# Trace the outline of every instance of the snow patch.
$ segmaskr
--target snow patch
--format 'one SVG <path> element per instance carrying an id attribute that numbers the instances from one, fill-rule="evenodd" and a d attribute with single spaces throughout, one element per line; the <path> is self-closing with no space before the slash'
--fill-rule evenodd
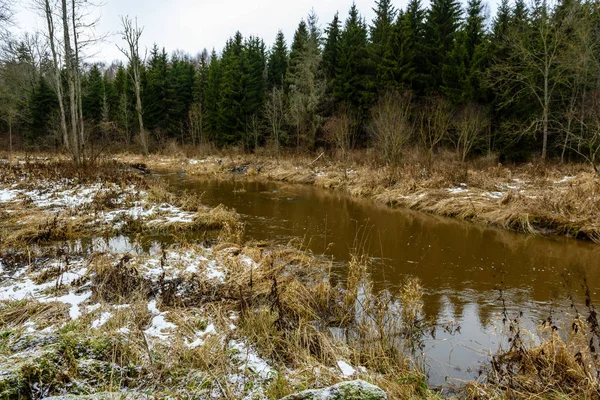
<path id="1" fill-rule="evenodd" d="M 91 328 L 96 329 L 94 328 L 98 328 L 102 326 L 111 318 L 112 314 L 109 312 L 102 312 L 99 318 L 98 319 L 93 321 L 91 325 Z"/>
<path id="2" fill-rule="evenodd" d="M 164 315 L 156 315 L 152 320 L 152 324 L 149 328 L 144 331 L 147 335 L 151 337 L 155 337 L 164 340 L 168 339 L 168 332 L 164 331 L 170 330 L 177 329 L 177 325 L 173 324 L 165 319 Z"/>
<path id="3" fill-rule="evenodd" d="M 344 377 L 350 377 L 356 374 L 356 370 L 350 365 L 344 361 L 340 360 L 336 362 L 339 369 L 340 369 Z"/>
<path id="4" fill-rule="evenodd" d="M 243 343 L 232 339 L 229 343 L 229 348 L 238 351 L 238 353 L 232 356 L 236 360 L 242 363 L 239 368 L 242 372 L 247 369 L 253 372 L 263 379 L 268 379 L 274 375 L 275 371 L 269 366 L 267 362 L 258 356 L 254 350 Z"/>

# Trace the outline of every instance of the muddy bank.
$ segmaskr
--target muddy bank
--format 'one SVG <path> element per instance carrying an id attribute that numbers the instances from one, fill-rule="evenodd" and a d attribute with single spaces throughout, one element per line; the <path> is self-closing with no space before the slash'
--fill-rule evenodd
<path id="1" fill-rule="evenodd" d="M 366 198 L 394 207 L 401 207 L 419 211 L 503 228 L 529 234 L 557 235 L 600 242 L 600 182 L 586 165 L 527 165 L 509 168 L 495 162 L 483 161 L 468 165 L 449 160 L 440 160 L 429 167 L 416 163 L 408 163 L 398 169 L 355 162 L 343 164 L 325 157 L 317 159 L 296 156 L 277 160 L 273 158 L 247 155 L 229 156 L 211 156 L 198 158 L 157 156 L 146 158 L 122 154 L 118 160 L 145 163 L 151 168 L 184 172 L 191 175 L 200 175 L 228 179 L 259 179 L 312 185 L 323 188 L 343 191 L 353 196 Z"/>

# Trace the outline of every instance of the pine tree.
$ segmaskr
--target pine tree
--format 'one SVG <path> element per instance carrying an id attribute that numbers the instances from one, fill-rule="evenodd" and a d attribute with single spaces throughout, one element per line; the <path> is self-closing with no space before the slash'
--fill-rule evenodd
<path id="1" fill-rule="evenodd" d="M 274 87 L 282 87 L 284 83 L 288 65 L 288 53 L 287 46 L 283 32 L 280 30 L 277 34 L 275 43 L 269 54 L 267 79 L 268 83 L 268 88 L 270 89 Z"/>

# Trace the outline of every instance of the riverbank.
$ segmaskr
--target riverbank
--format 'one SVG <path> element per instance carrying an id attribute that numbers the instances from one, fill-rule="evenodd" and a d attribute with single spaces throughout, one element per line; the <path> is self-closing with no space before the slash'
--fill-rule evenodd
<path id="1" fill-rule="evenodd" d="M 579 164 L 503 166 L 494 160 L 484 159 L 465 164 L 455 161 L 451 155 L 441 155 L 429 168 L 417 160 L 409 161 L 401 168 L 383 167 L 361 161 L 361 155 L 356 156 L 345 164 L 325 157 L 296 156 L 282 157 L 278 160 L 272 157 L 251 155 L 216 155 L 196 157 L 192 154 L 173 156 L 156 155 L 147 158 L 127 154 L 115 156 L 118 160 L 143 163 L 154 169 L 183 171 L 190 175 L 215 177 L 225 179 L 237 178 L 258 179 L 313 185 L 322 188 L 342 191 L 352 196 L 371 199 L 380 203 L 502 228 L 530 234 L 557 235 L 600 242 L 600 181 L 588 166 Z"/>
<path id="2" fill-rule="evenodd" d="M 82 169 L 51 159 L 0 167 L 0 309 L 0 398 L 43 398 L 50 395 L 109 393 L 130 398 L 164 398 L 278 399 L 305 389 L 322 388 L 356 378 L 377 385 L 391 398 L 502 398 L 552 396 L 559 398 L 592 398 L 598 394 L 598 360 L 594 356 L 600 335 L 592 304 L 587 313 L 574 315 L 571 327 L 557 333 L 551 324 L 539 335 L 530 336 L 520 330 L 517 319 L 506 322 L 506 334 L 511 344 L 506 351 L 494 355 L 490 364 L 477 381 L 465 382 L 450 392 L 450 388 L 430 389 L 419 361 L 420 342 L 436 323 L 423 319 L 423 286 L 410 276 L 400 285 L 375 293 L 368 273 L 370 261 L 357 252 L 345 266 L 346 278 L 342 282 L 332 274 L 332 262 L 288 246 L 242 241 L 242 226 L 234 210 L 204 207 L 195 196 L 171 194 L 165 185 L 120 162 L 108 162 Z"/>
<path id="3" fill-rule="evenodd" d="M 241 241 L 243 227 L 234 211 L 219 207 L 208 209 L 192 197 L 170 194 L 166 187 L 120 163 L 109 162 L 78 170 L 66 162 L 39 160 L 33 163 L 0 166 L 0 337 L 0 398 L 38 398 L 68 394 L 118 393 L 129 398 L 218 398 L 277 399 L 305 389 L 321 388 L 357 378 L 378 385 L 393 398 L 409 398 L 420 394 L 434 398 L 417 366 L 402 350 L 407 330 L 416 332 L 421 304 L 419 282 L 407 279 L 405 294 L 376 294 L 371 292 L 364 260 L 358 258 L 348 265 L 349 278 L 344 285 L 333 280 L 331 262 L 292 248 Z M 414 311 L 410 315 L 391 306 L 401 300 Z M 363 317 L 356 317 L 359 298 Z M 382 326 L 391 319 L 397 323 Z M 369 315 L 385 319 L 364 318 Z"/>

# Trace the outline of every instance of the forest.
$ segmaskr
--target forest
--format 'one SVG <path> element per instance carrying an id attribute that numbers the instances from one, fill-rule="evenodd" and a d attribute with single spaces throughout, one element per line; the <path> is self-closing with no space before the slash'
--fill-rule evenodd
<path id="1" fill-rule="evenodd" d="M 127 63 L 86 63 L 77 39 L 88 27 L 78 23 L 84 2 L 35 1 L 47 24 L 44 32 L 30 32 L 18 37 L 10 34 L 9 9 L 4 6 L 2 63 L 0 67 L 1 131 L 11 148 L 26 150 L 67 150 L 76 160 L 115 146 L 130 146 L 146 154 L 160 150 L 172 143 L 195 146 L 234 147 L 249 153 L 259 149 L 305 151 L 328 149 L 342 156 L 351 149 L 374 148 L 383 163 L 400 164 L 406 147 L 417 147 L 431 160 L 440 148 L 450 149 L 463 161 L 477 155 L 494 154 L 504 161 L 521 162 L 533 159 L 588 162 L 596 172 L 600 151 L 600 40 L 598 4 L 590 1 L 564 0 L 557 3 L 502 0 L 492 17 L 482 0 L 469 0 L 465 7 L 457 0 L 433 0 L 428 8 L 419 0 L 410 0 L 404 9 L 394 6 L 391 0 L 379 0 L 374 3 L 375 19 L 366 22 L 355 5 L 322 27 L 314 10 L 299 22 L 293 38 L 286 38 L 280 30 L 271 47 L 261 38 L 235 32 L 222 49 L 203 50 L 194 56 L 178 50 L 169 55 L 158 43 L 146 52 L 138 47 L 144 22 L 123 16 L 120 48 Z"/>

